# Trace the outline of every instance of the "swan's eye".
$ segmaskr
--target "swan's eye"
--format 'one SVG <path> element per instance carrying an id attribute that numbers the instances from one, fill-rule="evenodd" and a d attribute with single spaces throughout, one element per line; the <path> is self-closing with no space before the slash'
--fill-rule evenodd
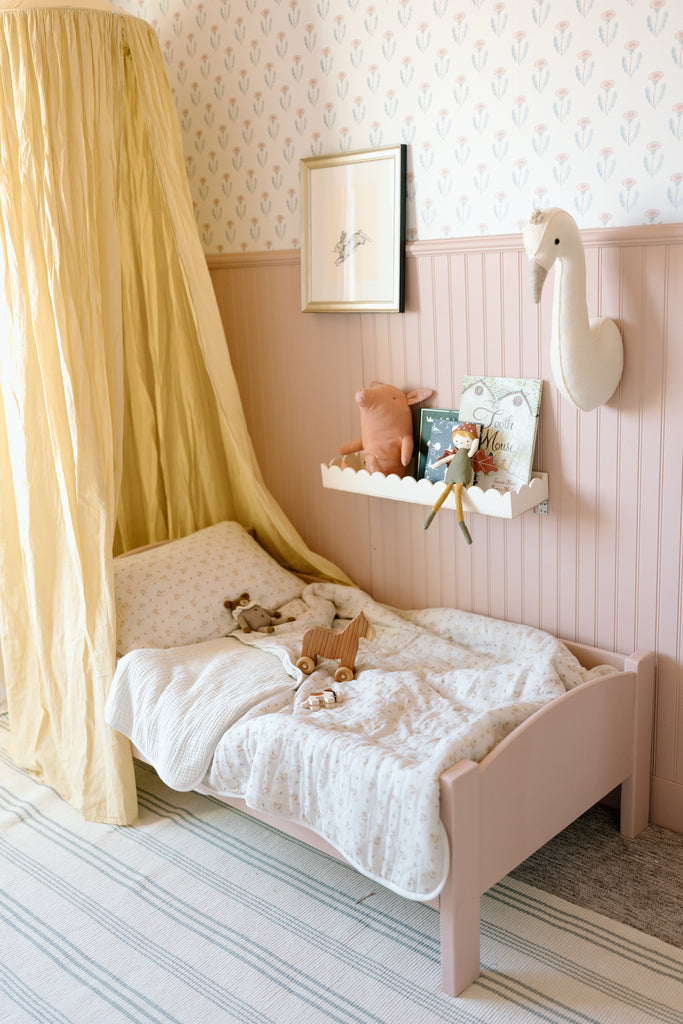
<path id="1" fill-rule="evenodd" d="M 557 245 L 558 245 L 560 241 L 559 238 L 557 238 L 554 240 L 554 244 Z"/>

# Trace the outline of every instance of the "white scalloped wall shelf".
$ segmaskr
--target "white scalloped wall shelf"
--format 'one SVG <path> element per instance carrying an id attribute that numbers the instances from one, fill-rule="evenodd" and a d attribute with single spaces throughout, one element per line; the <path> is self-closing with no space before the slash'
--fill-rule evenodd
<path id="1" fill-rule="evenodd" d="M 445 485 L 424 479 L 418 480 L 411 476 L 400 478 L 394 474 L 386 475 L 376 472 L 371 474 L 363 468 L 341 467 L 341 458 L 335 458 L 327 465 L 321 463 L 322 483 L 326 488 L 432 507 Z M 485 490 L 475 486 L 463 490 L 463 510 L 494 517 L 511 519 L 548 500 L 548 474 L 533 472 L 531 482 L 515 492 L 502 493 L 493 489 Z M 441 507 L 456 510 L 452 492 Z M 354 457 L 347 457 L 348 463 Z"/>

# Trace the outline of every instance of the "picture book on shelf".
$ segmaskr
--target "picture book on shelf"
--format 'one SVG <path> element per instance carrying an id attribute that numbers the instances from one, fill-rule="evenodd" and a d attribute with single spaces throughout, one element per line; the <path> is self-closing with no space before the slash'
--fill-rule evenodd
<path id="1" fill-rule="evenodd" d="M 504 378 L 466 376 L 463 380 L 459 418 L 481 423 L 480 447 L 495 463 L 495 471 L 477 475 L 477 485 L 483 489 L 494 488 L 502 492 L 515 491 L 530 481 L 539 417 L 543 381 L 538 379 Z"/>
<path id="2" fill-rule="evenodd" d="M 417 435 L 415 448 L 416 454 L 415 475 L 418 480 L 424 478 L 428 456 L 431 432 L 434 424 L 437 420 L 457 421 L 459 417 L 458 410 L 427 408 L 423 407 L 418 410 L 417 425 Z M 436 479 L 444 479 L 443 473 Z M 434 479 L 432 476 L 427 478 Z"/>

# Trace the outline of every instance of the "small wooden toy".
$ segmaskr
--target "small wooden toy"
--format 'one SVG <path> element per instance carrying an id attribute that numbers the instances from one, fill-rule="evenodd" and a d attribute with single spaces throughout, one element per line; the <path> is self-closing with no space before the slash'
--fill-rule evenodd
<path id="1" fill-rule="evenodd" d="M 341 632 L 325 627 L 313 627 L 304 634 L 301 655 L 295 665 L 305 674 L 309 675 L 315 670 L 317 657 L 340 660 L 340 666 L 335 672 L 335 681 L 349 681 L 354 675 L 356 655 L 360 638 L 372 640 L 376 637 L 375 630 L 362 610 L 351 623 Z"/>
<path id="2" fill-rule="evenodd" d="M 311 693 L 303 702 L 303 706 L 308 710 L 314 711 L 323 708 L 331 708 L 342 702 L 340 694 L 328 687 L 325 691 Z"/>

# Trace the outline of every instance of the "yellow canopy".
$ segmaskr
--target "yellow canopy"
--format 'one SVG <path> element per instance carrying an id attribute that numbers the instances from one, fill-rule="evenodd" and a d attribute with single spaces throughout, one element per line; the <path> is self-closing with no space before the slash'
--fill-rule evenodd
<path id="1" fill-rule="evenodd" d="M 194 217 L 185 173 L 177 118 L 156 35 L 147 23 L 113 11 L 0 2 L 0 601 L 0 646 L 4 663 L 15 760 L 76 805 L 87 819 L 127 824 L 138 813 L 129 743 L 105 725 L 103 710 L 116 662 L 112 554 L 144 543 L 178 537 L 229 517 L 255 528 L 258 538 L 281 562 L 299 570 L 349 582 L 335 566 L 310 551 L 265 487 L 254 455 Z"/>

